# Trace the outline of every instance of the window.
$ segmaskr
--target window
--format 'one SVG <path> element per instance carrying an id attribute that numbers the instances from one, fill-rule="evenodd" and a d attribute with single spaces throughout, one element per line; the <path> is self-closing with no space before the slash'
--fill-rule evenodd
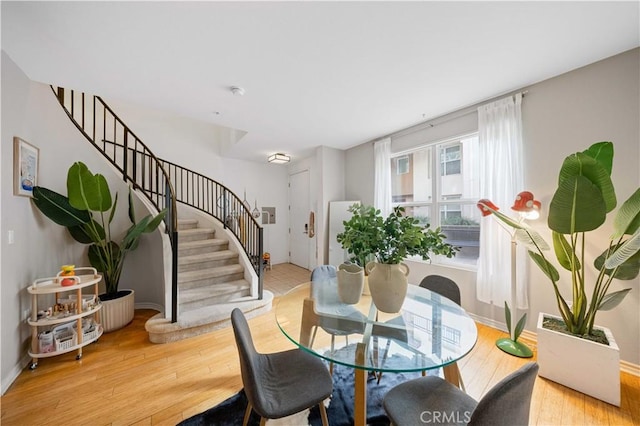
<path id="1" fill-rule="evenodd" d="M 396 158 L 396 174 L 399 175 L 405 174 L 409 173 L 409 155 L 408 157 L 407 155 Z"/>
<path id="2" fill-rule="evenodd" d="M 455 145 L 444 147 L 441 151 L 440 158 L 441 156 L 441 176 L 459 174 L 461 173 L 461 161 L 460 144 L 456 143 Z"/>
<path id="3" fill-rule="evenodd" d="M 429 224 L 431 228 L 440 227 L 448 242 L 461 248 L 454 259 L 434 259 L 434 262 L 475 265 L 478 257 L 480 213 L 475 205 L 479 197 L 478 166 L 478 138 L 476 134 L 463 138 L 426 145 L 415 149 L 410 152 L 400 153 L 391 157 L 392 206 L 404 206 L 406 215 L 417 217 L 422 225 Z M 406 173 L 399 173 L 400 163 L 407 164 Z"/>

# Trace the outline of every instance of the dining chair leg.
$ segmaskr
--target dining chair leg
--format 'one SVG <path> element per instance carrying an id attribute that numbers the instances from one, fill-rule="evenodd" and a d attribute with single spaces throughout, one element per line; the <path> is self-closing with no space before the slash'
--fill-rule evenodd
<path id="1" fill-rule="evenodd" d="M 322 425 L 325 426 L 329 426 L 328 418 L 324 402 L 320 402 L 319 405 L 322 422 Z"/>
<path id="2" fill-rule="evenodd" d="M 247 409 L 246 407 L 245 414 L 243 420 L 243 426 L 247 426 L 248 424 L 248 423 L 252 409 L 252 407 L 251 403 L 248 402 L 247 405 Z"/>
<path id="3" fill-rule="evenodd" d="M 330 352 L 332 356 L 333 357 L 335 345 L 335 336 L 333 333 L 331 336 L 331 345 Z M 331 376 L 333 373 L 333 369 L 334 365 L 332 361 L 330 363 L 330 368 L 329 368 Z"/>
<path id="4" fill-rule="evenodd" d="M 313 344 L 315 340 L 316 335 L 318 328 L 317 326 L 314 326 L 314 328 L 312 336 L 310 340 L 309 346 L 310 348 L 313 347 Z"/>
<path id="5" fill-rule="evenodd" d="M 261 417 L 260 422 L 260 426 L 266 426 L 266 421 L 267 419 L 263 417 Z"/>
<path id="6" fill-rule="evenodd" d="M 466 392 L 466 390 L 460 373 L 459 368 L 457 363 L 453 363 L 443 367 L 444 377 L 448 382 L 456 386 L 462 390 Z"/>

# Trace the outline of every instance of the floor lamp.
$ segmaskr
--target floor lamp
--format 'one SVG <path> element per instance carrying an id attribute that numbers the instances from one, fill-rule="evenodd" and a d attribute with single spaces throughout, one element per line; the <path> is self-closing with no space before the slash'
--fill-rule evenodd
<path id="1" fill-rule="evenodd" d="M 519 229 L 525 229 L 524 221 L 538 219 L 541 206 L 541 203 L 535 199 L 532 193 L 528 191 L 518 193 L 514 205 L 510 208 L 518 213 L 518 219 L 515 220 L 499 212 L 499 208 L 490 201 L 485 199 L 479 201 L 478 206 L 484 217 L 492 214 L 499 219 L 498 223 L 511 235 L 510 248 L 510 282 L 511 310 L 505 300 L 505 315 L 509 336 L 508 338 L 501 338 L 496 341 L 496 346 L 505 352 L 518 357 L 529 358 L 533 356 L 533 352 L 528 346 L 517 340 L 524 327 L 526 319 L 526 314 L 516 323 L 517 310 L 516 263 L 517 234 Z M 505 224 L 513 228 L 513 232 L 505 226 Z"/>

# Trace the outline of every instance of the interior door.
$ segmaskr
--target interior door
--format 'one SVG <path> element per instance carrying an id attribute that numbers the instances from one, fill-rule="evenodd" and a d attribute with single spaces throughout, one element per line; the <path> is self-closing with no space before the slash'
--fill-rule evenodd
<path id="1" fill-rule="evenodd" d="M 310 218 L 309 171 L 305 170 L 289 176 L 289 192 L 290 208 L 289 233 L 290 263 L 308 269 L 310 265 L 309 258 L 311 244 L 314 240 L 309 237 L 311 229 Z"/>

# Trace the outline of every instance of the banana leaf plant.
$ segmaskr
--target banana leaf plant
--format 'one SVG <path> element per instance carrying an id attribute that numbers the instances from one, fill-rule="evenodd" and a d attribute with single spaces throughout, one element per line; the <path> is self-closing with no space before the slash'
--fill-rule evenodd
<path id="1" fill-rule="evenodd" d="M 117 192 L 113 200 L 105 176 L 98 174 L 93 174 L 83 162 L 76 162 L 69 168 L 67 176 L 68 197 L 43 187 L 37 186 L 33 188 L 33 202 L 42 213 L 54 222 L 65 227 L 76 241 L 85 244 L 90 244 L 88 254 L 90 264 L 102 273 L 105 282 L 107 298 L 115 296 L 118 292 L 118 287 L 126 254 L 137 248 L 140 236 L 144 233 L 150 233 L 156 229 L 165 216 L 164 210 L 154 217 L 149 214 L 136 223 L 131 190 L 129 188 L 129 205 L 128 216 L 132 224 L 126 231 L 121 241 L 117 244 L 113 239 L 116 234 L 112 231 L 111 226 L 116 210 L 118 198 Z"/>
<path id="2" fill-rule="evenodd" d="M 596 313 L 600 310 L 610 310 L 618 306 L 632 288 L 628 288 L 608 292 L 613 280 L 631 280 L 637 278 L 640 268 L 640 187 L 620 206 L 615 215 L 613 223 L 614 230 L 603 251 L 593 262 L 596 278 L 589 298 L 585 287 L 587 261 L 585 257 L 585 250 L 588 232 L 598 229 L 605 223 L 607 215 L 615 209 L 617 201 L 611 176 L 614 148 L 612 142 L 597 142 L 583 152 L 578 152 L 565 158 L 559 174 L 558 186 L 549 205 L 548 225 L 552 232 L 553 247 L 558 264 L 570 273 L 571 285 L 571 296 L 566 298 L 559 289 L 560 274 L 545 253 L 551 249 L 540 234 L 524 223 L 517 222 L 502 213 L 488 200 L 479 200 L 478 207 L 486 214 L 494 214 L 500 221 L 514 228 L 518 242 L 527 246 L 529 255 L 550 281 L 552 285 L 560 314 L 569 332 L 578 335 L 592 335 Z"/>

